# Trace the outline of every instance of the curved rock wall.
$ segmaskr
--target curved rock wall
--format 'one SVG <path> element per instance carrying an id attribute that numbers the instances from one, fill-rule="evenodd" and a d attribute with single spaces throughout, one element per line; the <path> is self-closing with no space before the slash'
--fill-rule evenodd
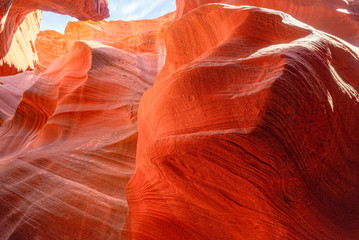
<path id="1" fill-rule="evenodd" d="M 359 220 L 358 215 L 359 164 L 358 157 L 359 129 L 356 123 L 359 118 L 358 102 L 359 50 L 339 39 L 301 23 L 284 13 L 263 8 L 217 4 L 209 4 L 198 7 L 184 15 L 172 24 L 166 34 L 167 59 L 164 67 L 154 86 L 144 94 L 140 103 L 139 114 L 139 137 L 135 172 L 127 188 L 127 196 L 130 210 L 123 237 L 129 239 L 358 239 Z"/>
<path id="2" fill-rule="evenodd" d="M 36 47 L 40 57 L 39 61 L 41 65 L 34 71 L 29 71 L 12 76 L 0 77 L 0 202 L 0 239 L 119 239 L 128 210 L 125 192 L 126 185 L 134 171 L 137 139 L 137 110 L 142 93 L 150 88 L 163 65 L 165 55 L 163 35 L 163 29 L 173 21 L 174 13 L 166 17 L 151 21 L 132 22 L 126 30 L 128 39 L 133 39 L 134 44 L 122 50 L 120 45 L 114 43 L 117 23 L 99 23 L 104 26 L 96 39 L 89 40 L 83 37 L 88 30 L 80 28 L 84 22 L 70 23 L 65 35 L 50 31 L 41 32 L 36 41 Z M 146 51 L 146 36 L 153 34 L 156 38 Z M 86 22 L 89 30 L 98 29 L 95 22 Z M 76 39 L 70 38 L 78 33 Z"/>
<path id="3" fill-rule="evenodd" d="M 91 20 L 98 21 L 103 19 L 109 17 L 109 11 L 107 7 L 107 0 L 75 1 L 67 0 L 63 1 L 47 0 L 49 1 L 31 0 L 14 0 L 8 1 L 0 1 L 0 76 L 5 76 L 25 71 L 34 69 L 38 59 L 35 46 L 35 40 L 40 28 L 41 10 L 51 11 L 62 14 L 70 15 L 81 20 Z"/>
<path id="4" fill-rule="evenodd" d="M 179 18 L 188 12 L 202 5 L 212 3 L 220 3 L 237 6 L 243 6 L 248 5 L 272 9 L 284 12 L 303 22 L 312 26 L 319 30 L 324 31 L 339 37 L 357 46 L 359 45 L 359 10 L 357 1 L 353 0 L 286 0 L 282 1 L 254 0 L 176 0 L 177 8 L 176 18 Z"/>
<path id="5" fill-rule="evenodd" d="M 130 21 L 69 22 L 64 35 L 50 31 L 41 32 L 33 44 L 39 16 L 34 13 L 35 9 L 52 10 L 86 19 L 99 20 L 107 15 L 106 1 L 75 1 L 69 9 L 70 1 L 35 1 L 14 1 L 0 6 L 2 33 L 15 28 L 5 28 L 15 4 L 21 2 L 35 22 L 23 21 L 31 31 L 22 27 L 20 33 L 28 33 L 33 45 L 30 53 L 39 52 L 39 64 L 32 70 L 9 76 L 19 70 L 0 68 L 6 76 L 0 78 L 0 239 L 164 239 L 337 239 L 354 240 L 359 238 L 359 149 L 359 129 L 357 125 L 359 117 L 359 59 L 358 38 L 358 5 L 356 1 L 323 0 L 253 1 L 186 1 L 177 1 L 177 12 L 152 20 Z M 36 54 L 23 58 L 11 58 L 17 66 L 24 60 L 23 70 L 28 68 Z M 24 38 L 14 50 L 27 49 L 32 43 Z M 1 51 L 9 45 L 1 45 Z"/>

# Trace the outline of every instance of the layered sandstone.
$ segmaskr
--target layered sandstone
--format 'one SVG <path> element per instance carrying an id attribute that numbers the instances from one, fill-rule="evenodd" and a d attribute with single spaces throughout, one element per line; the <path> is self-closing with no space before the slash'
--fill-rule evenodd
<path id="1" fill-rule="evenodd" d="M 39 32 L 40 28 L 41 16 L 41 11 L 34 11 L 24 15 L 23 19 L 20 24 L 16 22 L 9 22 L 15 18 L 7 17 L 11 19 L 9 19 L 4 21 L 3 27 L 5 28 L 0 33 L 0 43 L 2 47 L 0 49 L 0 76 L 12 75 L 22 71 L 34 69 L 37 59 L 38 59 L 36 49 L 34 45 L 35 43 L 36 37 Z M 19 29 L 16 31 L 12 30 L 14 29 Z"/>
<path id="2" fill-rule="evenodd" d="M 67 48 L 65 39 L 65 35 L 60 33 L 53 30 L 44 30 L 46 31 L 42 31 L 37 35 L 35 43 L 36 48 L 38 55 L 39 61 L 38 59 L 38 64 L 43 67 L 47 68 L 53 61 L 62 56 L 68 52 L 68 48 Z"/>
<path id="3" fill-rule="evenodd" d="M 22 48 L 26 57 L 13 56 L 2 63 L 14 62 L 15 68 L 0 67 L 6 77 L 0 77 L 0 239 L 225 239 L 359 239 L 359 216 L 359 130 L 357 123 L 359 116 L 359 49 L 353 45 L 358 45 L 358 5 L 356 1 L 329 0 L 245 1 L 232 0 L 214 1 L 177 1 L 177 12 L 153 20 L 96 22 L 107 16 L 106 1 L 33 1 L 13 0 L 0 4 L 2 40 L 9 40 L 9 23 L 22 23 L 11 41 L 20 33 L 23 40 L 12 46 L 18 53 Z M 48 31 L 41 32 L 35 40 L 40 14 L 35 9 L 49 10 L 92 21 L 69 23 L 64 34 Z M 11 11 L 21 6 L 24 10 L 18 22 L 10 19 Z M 21 20 L 25 13 L 32 17 L 25 21 Z M 11 45 L 3 44 L 0 48 L 4 50 Z M 36 52 L 40 59 L 35 67 Z M 34 71 L 21 71 L 36 67 Z"/>
<path id="4" fill-rule="evenodd" d="M 35 40 L 40 28 L 41 10 L 52 11 L 57 13 L 70 15 L 81 20 L 91 20 L 98 21 L 108 17 L 109 13 L 107 6 L 107 0 L 79 1 L 73 1 L 67 0 L 61 1 L 47 0 L 49 1 L 31 0 L 8 0 L 6 1 L 1 1 L 0 6 L 0 76 L 4 76 L 14 74 L 28 70 L 34 69 L 37 62 L 37 56 L 35 46 Z"/>
<path id="5" fill-rule="evenodd" d="M 135 158 L 137 139 L 137 111 L 139 102 L 143 92 L 150 88 L 163 65 L 165 55 L 163 35 L 164 29 L 173 20 L 174 14 L 155 20 L 153 25 L 149 20 L 130 23 L 132 27 L 126 29 L 128 37 L 141 46 L 141 52 L 135 43 L 132 50 L 126 45 L 126 51 L 114 46 L 115 28 L 101 22 L 105 27 L 96 39 L 89 40 L 84 37 L 72 39 L 53 31 L 40 32 L 35 44 L 38 52 L 40 65 L 35 70 L 0 78 L 0 202 L 0 239 L 119 239 L 128 210 L 125 192 L 126 185 L 135 168 Z M 87 32 L 83 29 L 74 27 L 77 23 L 80 27 L 84 22 L 72 23 L 66 34 Z M 146 36 L 152 34 L 157 37 L 147 50 L 145 48 Z M 92 28 L 98 23 L 90 21 L 86 23 Z M 113 39 L 105 38 L 112 34 Z"/>
<path id="6" fill-rule="evenodd" d="M 177 8 L 176 18 L 179 18 L 191 10 L 203 5 L 213 3 L 220 3 L 235 6 L 243 6 L 248 5 L 272 9 L 284 12 L 291 15 L 298 20 L 308 24 L 319 30 L 324 31 L 339 37 L 349 42 L 358 46 L 359 44 L 359 13 L 358 2 L 354 0 L 285 0 L 286 1 L 278 0 L 269 1 L 267 0 L 176 0 Z"/>
<path id="7" fill-rule="evenodd" d="M 285 13 L 257 7 L 216 4 L 207 4 L 194 9 L 181 17 L 167 30 L 166 37 L 167 56 L 165 65 L 153 87 L 144 94 L 140 103 L 139 114 L 139 137 L 135 172 L 127 188 L 127 197 L 130 209 L 126 227 L 123 235 L 125 239 L 357 239 L 359 226 L 359 158 L 359 129 L 356 123 L 359 118 L 359 82 L 359 52 L 357 48 L 339 39 L 301 23 Z"/>
<path id="8" fill-rule="evenodd" d="M 117 21 L 83 22 L 69 22 L 65 30 L 65 36 L 67 45 L 71 45 L 75 41 L 81 39 L 81 40 L 96 41 L 100 42 L 104 44 L 130 52 L 139 52 L 137 53 L 146 52 L 158 53 L 160 52 L 165 53 L 164 38 L 164 33 L 168 26 L 172 24 L 175 14 L 172 12 L 161 17 L 148 21 L 144 20 L 130 21 L 123 21 L 119 20 Z"/>
<path id="9" fill-rule="evenodd" d="M 1 154 L 0 180 L 1 184 L 0 196 L 1 202 L 1 238 L 6 239 L 21 239 L 25 236 L 29 239 L 117 239 L 121 231 L 127 211 L 127 204 L 125 196 L 125 188 L 129 179 L 133 172 L 137 138 L 137 111 L 139 100 L 143 92 L 150 87 L 151 78 L 143 72 L 151 72 L 145 66 L 139 67 L 139 56 L 103 45 L 91 48 L 83 42 L 76 42 L 66 56 L 58 59 L 41 74 L 29 73 L 22 73 L 13 77 L 1 78 L 1 90 L 8 93 L 0 98 L 6 108 L 1 110 L 2 118 L 0 150 Z"/>

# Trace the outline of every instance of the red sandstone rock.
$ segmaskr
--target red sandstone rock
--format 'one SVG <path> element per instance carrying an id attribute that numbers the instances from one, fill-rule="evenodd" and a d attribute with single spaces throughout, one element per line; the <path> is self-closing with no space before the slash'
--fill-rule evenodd
<path id="1" fill-rule="evenodd" d="M 114 47 L 128 52 L 138 54 L 139 60 L 143 61 L 147 64 L 151 63 L 151 67 L 146 69 L 151 69 L 150 77 L 151 83 L 161 69 L 164 63 L 166 53 L 164 41 L 164 32 L 173 21 L 175 13 L 174 12 L 150 21 L 146 20 L 130 21 L 109 21 L 111 22 L 102 21 L 98 22 L 88 21 L 69 22 L 66 28 L 64 35 L 53 31 L 41 31 L 36 40 L 36 47 L 39 57 L 39 63 L 44 67 L 48 67 L 55 59 L 64 54 L 70 49 L 74 42 L 80 40 L 86 42 L 91 45 L 92 43 L 96 44 L 100 43 L 104 45 Z"/>
<path id="2" fill-rule="evenodd" d="M 37 59 L 34 43 L 40 27 L 40 19 L 41 11 L 33 11 L 37 9 L 51 11 L 58 13 L 70 15 L 81 20 L 90 20 L 98 21 L 108 17 L 109 13 L 107 6 L 107 0 L 93 0 L 89 1 L 85 0 L 75 1 L 65 0 L 61 1 L 47 0 L 49 1 L 37 0 L 8 0 L 0 2 L 0 76 L 4 76 L 17 73 L 29 69 L 33 69 Z"/>
<path id="3" fill-rule="evenodd" d="M 149 81 L 142 73 L 147 69 L 138 67 L 138 59 L 135 55 L 105 46 L 92 49 L 82 42 L 76 42 L 66 56 L 59 58 L 40 76 L 24 73 L 11 77 L 1 78 L 0 90 L 12 94 L 12 97 L 1 95 L 1 102 L 5 102 L 1 109 L 2 125 L 0 129 L 0 187 L 0 219 L 1 239 L 59 239 L 63 238 L 80 239 L 117 239 L 121 231 L 126 216 L 127 208 L 124 189 L 133 171 L 137 138 L 137 124 L 136 120 L 138 103 L 143 92 L 150 87 Z M 22 86 L 16 89 L 14 84 Z"/>
<path id="4" fill-rule="evenodd" d="M 208 3 L 220 3 L 238 6 L 248 5 L 272 9 L 282 11 L 305 23 L 309 24 L 317 29 L 330 33 L 358 46 L 359 44 L 359 13 L 358 2 L 355 0 L 308 0 L 304 1 L 300 0 L 274 0 L 270 1 L 266 0 L 176 0 L 177 8 L 176 18 L 179 18 L 191 10 Z"/>
<path id="5" fill-rule="evenodd" d="M 38 61 L 39 65 L 40 65 L 47 68 L 52 62 L 61 56 L 65 54 L 68 50 L 66 46 L 65 35 L 52 30 L 44 30 L 46 31 L 41 31 L 37 36 L 35 43 L 36 48 L 38 55 L 39 60 Z"/>
<path id="6" fill-rule="evenodd" d="M 167 30 L 166 37 L 167 56 L 165 65 L 153 88 L 147 91 L 141 99 L 139 111 L 139 136 L 135 172 L 127 188 L 127 197 L 130 209 L 123 237 L 128 239 L 358 239 L 359 235 L 359 130 L 357 123 L 359 116 L 359 84 L 357 80 L 359 75 L 358 49 L 337 38 L 302 24 L 286 14 L 268 9 L 244 6 L 240 7 L 220 4 L 202 5 L 182 16 Z"/>
<path id="7" fill-rule="evenodd" d="M 65 36 L 52 31 L 40 32 L 36 42 L 41 63 L 44 68 L 11 76 L 0 78 L 0 239 L 119 239 L 127 213 L 127 203 L 125 193 L 125 187 L 134 170 L 137 135 L 137 108 L 143 92 L 150 87 L 163 65 L 165 54 L 163 36 L 164 23 L 157 19 L 153 25 L 150 21 L 139 21 L 140 25 L 152 26 L 154 30 L 136 27 L 137 22 L 132 22 L 132 28 L 144 31 L 159 31 L 157 42 L 152 44 L 147 51 L 142 47 L 126 51 L 112 47 L 113 42 L 98 37 L 95 41 L 83 41 L 66 44 Z M 137 38 L 129 31 L 127 37 L 133 39 Z M 103 31 L 101 36 L 106 36 L 112 33 Z M 171 21 L 170 17 L 165 17 L 162 21 Z M 62 52 L 67 54 L 55 60 Z M 98 23 L 87 21 L 89 25 Z M 141 44 L 141 39 L 135 42 Z M 76 30 L 81 34 L 81 29 Z"/>
<path id="8" fill-rule="evenodd" d="M 4 30 L 0 34 L 0 76 L 4 76 L 18 73 L 27 70 L 34 69 L 37 59 L 37 55 L 36 50 L 34 45 L 36 37 L 39 31 L 40 27 L 41 11 L 33 11 L 24 16 L 21 22 L 22 23 L 10 22 L 15 18 L 10 15 L 3 26 Z M 19 29 L 16 32 L 15 29 Z"/>
<path id="9" fill-rule="evenodd" d="M 163 39 L 164 32 L 173 21 L 175 15 L 173 12 L 150 21 L 146 20 L 128 21 L 113 21 L 105 22 L 107 21 L 93 22 L 69 22 L 65 30 L 66 39 L 67 45 L 71 45 L 75 41 L 81 39 L 81 40 L 98 41 L 104 44 L 118 48 L 130 52 L 150 52 L 157 53 L 160 51 L 165 53 L 165 48 Z"/>
<path id="10" fill-rule="evenodd" d="M 356 2 L 327 1 L 325 6 L 323 1 L 234 1 L 203 5 L 209 1 L 178 1 L 177 20 L 172 24 L 173 13 L 151 21 L 113 22 L 78 22 L 69 24 L 64 35 L 49 31 L 40 33 L 35 44 L 41 66 L 36 70 L 0 78 L 0 239 L 260 239 L 359 239 L 359 175 L 358 156 L 359 130 L 357 126 L 359 115 L 358 102 L 359 50 L 338 37 L 357 44 L 358 31 L 355 21 L 358 9 Z M 96 9 L 105 14 L 100 5 L 78 1 L 72 9 Z M 143 95 L 139 110 L 139 127 L 137 132 L 137 110 L 142 93 L 151 86 L 162 67 L 166 55 L 166 63 L 152 88 Z M 237 6 L 245 3 L 284 11 L 312 26 L 302 24 L 285 13 L 257 7 Z M 135 168 L 136 144 L 137 152 L 135 173 L 127 187 L 128 207 L 124 190 Z M 54 10 L 65 11 L 68 1 L 64 1 L 65 8 L 49 4 Z M 2 5 L 0 14 L 5 17 L 8 6 Z M 311 26 L 335 35 L 318 31 Z M 94 17 L 86 12 L 85 18 Z"/>

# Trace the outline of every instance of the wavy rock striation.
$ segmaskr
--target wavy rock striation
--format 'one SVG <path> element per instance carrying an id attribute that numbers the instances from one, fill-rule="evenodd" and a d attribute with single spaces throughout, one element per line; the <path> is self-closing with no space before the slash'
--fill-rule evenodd
<path id="1" fill-rule="evenodd" d="M 49 67 L 50 64 L 58 58 L 64 55 L 68 52 L 68 48 L 67 48 L 65 39 L 65 35 L 52 30 L 44 30 L 46 31 L 41 31 L 37 36 L 35 43 L 36 48 L 38 55 L 38 66 L 40 69 Z"/>
<path id="2" fill-rule="evenodd" d="M 359 235 L 359 158 L 359 130 L 357 123 L 359 116 L 359 82 L 359 49 L 339 39 L 301 23 L 285 13 L 257 7 L 216 4 L 207 4 L 194 9 L 181 17 L 170 26 L 165 37 L 167 52 L 166 63 L 153 87 L 142 96 L 139 111 L 139 136 L 135 172 L 127 188 L 127 197 L 130 211 L 123 237 L 130 239 L 357 239 Z"/>
<path id="3" fill-rule="evenodd" d="M 143 91 L 150 87 L 148 81 L 141 77 L 141 71 L 135 67 L 138 63 L 136 56 L 110 47 L 90 48 L 86 43 L 76 42 L 66 56 L 58 59 L 40 76 L 29 75 L 29 88 L 15 89 L 12 98 L 2 99 L 9 107 L 8 113 L 0 129 L 1 141 L 0 145 L 1 159 L 0 178 L 1 220 L 0 228 L 4 239 L 38 239 L 60 239 L 64 238 L 79 239 L 117 239 L 126 215 L 127 207 L 124 190 L 129 178 L 133 172 L 137 137 L 137 126 L 136 119 L 138 103 Z M 7 82 L 3 82 L 2 88 L 10 88 L 14 80 L 10 77 Z M 17 75 L 18 81 L 26 81 L 25 74 Z"/>
<path id="4" fill-rule="evenodd" d="M 65 30 L 65 36 L 68 47 L 75 41 L 78 40 L 98 41 L 104 44 L 111 46 L 130 52 L 142 53 L 143 52 L 159 53 L 160 52 L 165 53 L 164 38 L 164 32 L 173 21 L 176 13 L 170 13 L 150 21 L 146 20 L 128 21 L 113 21 L 105 22 L 107 21 L 93 22 L 69 22 Z"/>
<path id="5" fill-rule="evenodd" d="M 76 41 L 80 40 L 87 43 L 92 46 L 103 45 L 123 50 L 127 52 L 135 54 L 138 58 L 139 64 L 146 66 L 151 63 L 151 67 L 144 67 L 144 69 L 151 70 L 152 73 L 147 72 L 142 74 L 150 75 L 146 78 L 153 81 L 163 66 L 165 60 L 166 52 L 164 40 L 164 35 L 165 31 L 174 19 L 175 13 L 170 13 L 166 15 L 150 21 L 146 20 L 131 21 L 127 22 L 123 21 L 102 21 L 98 22 L 88 21 L 69 22 L 65 30 L 65 34 L 61 34 L 55 31 L 43 31 L 38 34 L 36 41 L 36 49 L 38 53 L 40 66 L 39 69 L 46 68 L 58 57 L 68 52 L 68 51 Z"/>
<path id="6" fill-rule="evenodd" d="M 0 32 L 0 76 L 12 75 L 27 70 L 35 69 L 34 68 L 38 59 L 36 49 L 34 45 L 36 39 L 36 35 L 39 33 L 41 18 L 41 11 L 34 11 L 24 15 L 21 24 L 16 22 L 8 23 L 12 20 L 6 20 L 6 26 L 4 30 Z M 16 31 L 12 30 L 14 29 L 19 29 Z"/>
<path id="7" fill-rule="evenodd" d="M 85 0 L 75 1 L 66 0 L 62 1 L 49 0 L 45 1 L 39 0 L 12 0 L 8 1 L 0 1 L 0 76 L 4 76 L 14 74 L 28 70 L 34 69 L 37 61 L 37 56 L 35 46 L 35 40 L 40 28 L 41 10 L 51 11 L 62 14 L 70 15 L 81 20 L 91 20 L 98 21 L 108 17 L 109 13 L 107 6 L 107 0 L 93 0 L 89 1 Z"/>
<path id="8" fill-rule="evenodd" d="M 176 0 L 177 8 L 176 18 L 179 18 L 188 12 L 202 5 L 210 3 L 220 3 L 238 6 L 248 5 L 272 9 L 284 12 L 303 22 L 312 26 L 319 30 L 324 31 L 339 37 L 357 46 L 359 45 L 359 11 L 358 2 L 354 0 L 308 0 L 304 1 L 300 0 L 271 1 L 263 0 L 183 0 Z"/>
<path id="9" fill-rule="evenodd" d="M 144 91 L 150 88 L 163 65 L 165 54 L 163 36 L 159 33 L 156 47 L 151 45 L 147 52 L 142 46 L 140 51 L 134 49 L 126 51 L 114 47 L 111 41 L 99 38 L 95 41 L 84 40 L 80 41 L 70 40 L 66 43 L 66 36 L 50 31 L 40 33 L 36 42 L 42 66 L 36 70 L 0 78 L 0 93 L 7 93 L 0 95 L 0 207 L 0 239 L 119 239 L 124 224 L 128 208 L 125 193 L 125 188 L 134 170 L 137 138 L 137 111 L 140 99 Z M 106 36 L 112 34 L 104 32 L 112 28 L 104 28 L 102 35 Z M 172 21 L 174 13 L 171 18 L 166 18 L 162 21 Z M 71 30 L 76 31 L 73 27 L 77 23 L 71 23 Z M 148 28 L 143 28 L 143 34 L 147 34 Z M 88 22 L 89 27 L 98 23 Z M 137 23 L 132 23 L 135 30 Z M 67 55 L 56 58 L 63 53 Z M 131 33 L 128 27 L 128 38 Z M 155 28 L 155 24 L 147 23 Z M 77 33 L 81 33 L 81 29 L 77 29 Z M 135 33 L 141 36 L 141 31 Z M 137 41 L 141 46 L 141 39 Z"/>
<path id="10" fill-rule="evenodd" d="M 0 2 L 0 48 L 1 52 L 0 83 L 0 239 L 155 239 L 332 239 L 354 240 L 359 238 L 359 130 L 357 123 L 359 116 L 359 57 L 358 40 L 358 5 L 356 1 L 323 0 L 254 1 L 246 0 L 201 1 L 177 1 L 177 12 L 153 20 L 96 22 L 108 16 L 107 2 L 103 0 L 89 1 L 14 0 Z M 69 23 L 64 34 L 48 31 L 41 32 L 35 41 L 41 14 L 36 9 L 49 10 L 92 21 Z"/>

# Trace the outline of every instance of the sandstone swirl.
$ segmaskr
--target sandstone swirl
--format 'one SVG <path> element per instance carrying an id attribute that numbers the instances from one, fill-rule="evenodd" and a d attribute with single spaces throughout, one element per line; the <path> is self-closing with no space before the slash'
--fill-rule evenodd
<path id="1" fill-rule="evenodd" d="M 60 33 L 53 30 L 44 30 L 46 31 L 41 31 L 37 36 L 35 43 L 36 49 L 38 56 L 38 68 L 42 69 L 46 69 L 52 62 L 63 55 L 67 53 L 69 47 L 67 45 L 65 39 L 65 35 Z"/>
<path id="2" fill-rule="evenodd" d="M 107 1 L 12 0 L 0 3 L 0 138 L 0 239 L 130 239 L 134 240 L 203 239 L 268 239 L 355 240 L 359 238 L 359 81 L 359 6 L 356 1 L 328 0 L 253 1 L 249 0 L 177 0 L 177 12 L 152 20 L 130 21 L 102 21 L 108 14 Z M 52 11 L 94 21 L 69 22 L 64 35 L 50 30 L 38 33 L 41 12 L 35 9 Z"/>
<path id="3" fill-rule="evenodd" d="M 85 37 L 73 39 L 73 32 L 80 33 L 100 29 L 95 22 L 88 22 L 86 31 L 80 28 L 82 22 L 72 23 L 65 35 L 50 31 L 41 32 L 36 42 L 40 66 L 36 70 L 0 78 L 0 206 L 0 239 L 119 239 L 125 221 L 127 210 L 125 188 L 134 170 L 137 138 L 137 110 L 140 99 L 144 91 L 150 88 L 163 65 L 165 55 L 163 35 L 163 28 L 173 21 L 174 13 L 162 18 L 153 20 L 156 24 L 146 21 L 135 22 L 133 27 L 126 28 L 128 38 L 132 38 L 138 44 L 125 50 L 105 37 L 88 41 Z M 148 35 L 149 33 L 157 35 L 156 43 L 146 51 L 144 44 L 146 39 L 136 36 Z M 111 34 L 115 40 L 115 30 L 110 23 L 100 22 L 104 27 L 99 37 Z M 150 25 L 154 27 L 138 29 L 136 25 Z M 138 45 L 142 46 L 140 52 L 136 50 Z"/>
<path id="4" fill-rule="evenodd" d="M 266 0 L 177 0 L 177 18 L 179 18 L 188 12 L 202 5 L 210 3 L 220 3 L 234 5 L 248 5 L 272 9 L 282 11 L 305 23 L 309 24 L 319 30 L 325 31 L 329 33 L 337 36 L 353 44 L 359 45 L 359 3 L 355 0 L 283 0 L 274 0 L 270 1 Z"/>
<path id="5" fill-rule="evenodd" d="M 181 17 L 167 30 L 166 37 L 167 56 L 165 65 L 154 85 L 141 99 L 139 111 L 139 137 L 135 172 L 126 190 L 130 209 L 124 237 L 128 239 L 357 239 L 359 235 L 359 194 L 359 129 L 357 124 L 359 117 L 359 71 L 359 49 L 339 39 L 301 23 L 285 13 L 263 8 L 217 4 L 207 4 L 194 9 Z"/>
<path id="6" fill-rule="evenodd" d="M 76 1 L 66 0 L 61 1 L 53 0 L 2 0 L 0 4 L 0 76 L 4 76 L 14 74 L 28 70 L 34 69 L 37 61 L 37 56 L 35 46 L 35 40 L 40 28 L 41 10 L 52 11 L 57 13 L 70 15 L 81 20 L 91 20 L 98 21 L 108 17 L 109 13 L 107 6 L 107 0 L 80 0 Z"/>

